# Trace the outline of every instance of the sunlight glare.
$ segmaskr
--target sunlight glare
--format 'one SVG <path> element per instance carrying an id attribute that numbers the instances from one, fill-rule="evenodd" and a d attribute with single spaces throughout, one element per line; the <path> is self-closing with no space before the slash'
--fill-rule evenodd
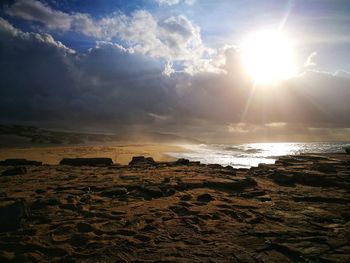
<path id="1" fill-rule="evenodd" d="M 245 69 L 256 84 L 272 84 L 292 77 L 296 75 L 297 71 L 294 52 L 292 46 L 292 41 L 278 31 L 262 31 L 255 34 L 248 38 L 242 45 L 243 55 L 243 64 Z"/>

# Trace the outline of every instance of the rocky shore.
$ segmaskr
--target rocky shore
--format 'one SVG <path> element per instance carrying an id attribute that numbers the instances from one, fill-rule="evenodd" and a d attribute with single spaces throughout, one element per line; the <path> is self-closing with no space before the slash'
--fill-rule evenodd
<path id="1" fill-rule="evenodd" d="M 23 162 L 18 165 L 13 161 L 0 163 L 0 262 L 350 262 L 350 154 L 345 154 L 283 156 L 274 165 L 263 165 L 248 170 L 189 162 L 183 159 L 176 162 L 156 162 L 151 158 L 135 157 L 129 165 L 110 164 L 108 160 L 97 159 L 100 163 L 90 163 L 86 160 L 66 160 L 60 165 L 50 165 Z"/>

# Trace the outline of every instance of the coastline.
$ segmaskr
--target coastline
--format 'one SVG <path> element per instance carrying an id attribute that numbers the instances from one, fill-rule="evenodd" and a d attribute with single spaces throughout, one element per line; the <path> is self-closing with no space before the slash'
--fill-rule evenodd
<path id="1" fill-rule="evenodd" d="M 276 164 L 265 164 L 249 169 L 236 169 L 213 164 L 207 165 L 181 160 L 177 162 L 151 162 L 147 159 L 138 160 L 131 165 L 112 165 L 99 167 L 55 165 L 25 166 L 22 174 L 0 177 L 2 187 L 0 200 L 1 218 L 0 242 L 2 249 L 0 256 L 1 261 L 72 262 L 111 262 L 154 261 L 179 262 L 236 262 L 309 262 L 317 261 L 330 262 L 349 262 L 350 250 L 348 243 L 350 220 L 349 208 L 350 202 L 350 154 L 307 154 L 280 157 Z M 1 166 L 1 173 L 14 168 Z"/>

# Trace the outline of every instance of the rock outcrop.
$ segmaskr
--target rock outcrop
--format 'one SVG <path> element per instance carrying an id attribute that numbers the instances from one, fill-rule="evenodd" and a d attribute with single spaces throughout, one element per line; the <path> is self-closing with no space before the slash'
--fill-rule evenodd
<path id="1" fill-rule="evenodd" d="M 108 166 L 113 164 L 113 162 L 111 158 L 65 158 L 60 161 L 60 165 L 80 166 Z"/>
<path id="2" fill-rule="evenodd" d="M 157 164 L 152 157 L 136 156 L 135 157 L 134 156 L 129 164 L 131 166 L 138 166 L 151 165 L 155 165 Z"/>
<path id="3" fill-rule="evenodd" d="M 5 166 L 17 166 L 32 165 L 37 166 L 42 165 L 42 162 L 35 161 L 23 159 L 5 159 L 7 160 L 0 161 L 0 165 Z"/>

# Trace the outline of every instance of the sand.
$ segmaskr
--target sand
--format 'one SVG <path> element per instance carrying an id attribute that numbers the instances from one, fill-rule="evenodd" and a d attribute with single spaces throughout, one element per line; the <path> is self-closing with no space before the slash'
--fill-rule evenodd
<path id="1" fill-rule="evenodd" d="M 281 157 L 274 165 L 264 165 L 250 169 L 235 169 L 218 165 L 202 165 L 197 163 L 175 162 L 127 165 L 123 166 L 114 165 L 101 167 L 50 165 L 17 167 L 14 176 L 0 176 L 0 262 L 350 262 L 350 155 L 342 154 L 327 155 L 306 155 Z M 12 167 L 2 166 L 0 172 L 11 171 Z"/>
<path id="2" fill-rule="evenodd" d="M 52 165 L 57 164 L 65 157 L 73 158 L 80 157 L 107 157 L 112 159 L 114 163 L 127 164 L 129 163 L 133 156 L 143 156 L 152 157 L 157 161 L 170 161 L 174 159 L 165 153 L 170 152 L 176 152 L 183 151 L 183 148 L 175 145 L 167 144 L 118 144 L 120 145 L 104 146 L 73 146 L 51 147 L 40 147 L 18 148 L 0 148 L 0 161 L 9 158 L 22 158 L 37 161 L 42 161 L 43 163 Z"/>

